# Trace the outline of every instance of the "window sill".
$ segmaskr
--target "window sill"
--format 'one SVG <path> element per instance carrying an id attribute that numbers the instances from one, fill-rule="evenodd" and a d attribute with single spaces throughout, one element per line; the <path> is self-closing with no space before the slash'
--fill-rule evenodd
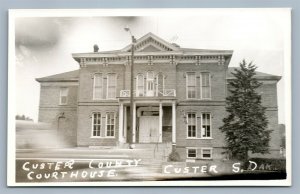
<path id="1" fill-rule="evenodd" d="M 210 101 L 213 99 L 210 98 L 206 98 L 208 99 L 202 98 L 203 99 L 199 98 L 200 99 L 196 98 L 187 98 L 184 100 L 189 101 Z"/>
<path id="2" fill-rule="evenodd" d="M 193 163 L 197 162 L 196 161 L 196 158 L 186 158 L 186 162 Z"/>
<path id="3" fill-rule="evenodd" d="M 192 137 L 188 137 L 185 139 L 192 140 L 198 139 L 200 138 Z"/>
<path id="4" fill-rule="evenodd" d="M 201 158 L 203 157 L 199 158 L 201 160 L 214 160 L 211 158 Z"/>
<path id="5" fill-rule="evenodd" d="M 89 138 L 96 139 L 114 139 L 116 137 L 112 136 L 114 137 L 102 137 L 98 136 L 100 137 L 96 136 L 92 136 Z"/>
<path id="6" fill-rule="evenodd" d="M 91 99 L 94 101 L 117 101 L 117 98 L 113 98 L 115 99 Z"/>
<path id="7" fill-rule="evenodd" d="M 210 161 L 208 160 L 212 161 L 214 159 L 210 158 L 188 158 L 187 156 L 186 161 L 187 162 L 196 162 L 197 160 L 201 160 Z"/>

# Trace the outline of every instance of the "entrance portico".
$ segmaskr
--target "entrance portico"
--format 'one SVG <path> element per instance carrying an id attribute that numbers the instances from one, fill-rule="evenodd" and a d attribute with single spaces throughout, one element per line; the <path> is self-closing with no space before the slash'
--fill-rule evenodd
<path id="1" fill-rule="evenodd" d="M 171 142 L 174 146 L 176 143 L 176 103 L 175 99 L 159 99 L 155 100 L 139 99 L 135 99 L 134 103 L 133 122 L 131 125 L 130 121 L 131 116 L 129 111 L 130 107 L 129 99 L 119 99 L 119 143 L 154 143 Z M 169 135 L 169 128 L 171 128 L 171 134 Z M 163 133 L 163 128 L 165 129 Z"/>

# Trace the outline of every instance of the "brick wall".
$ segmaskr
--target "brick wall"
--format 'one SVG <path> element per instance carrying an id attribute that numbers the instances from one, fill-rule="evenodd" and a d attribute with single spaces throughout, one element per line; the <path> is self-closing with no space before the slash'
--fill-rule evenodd
<path id="1" fill-rule="evenodd" d="M 153 71 L 155 77 L 158 73 L 162 73 L 165 77 L 166 76 L 164 84 L 165 84 L 165 89 L 176 89 L 176 67 L 175 65 L 167 64 L 155 64 L 151 65 L 143 64 L 135 64 L 134 67 L 134 91 L 136 88 L 136 78 L 137 74 L 143 74 L 144 76 L 144 88 L 146 91 L 146 80 L 147 72 L 149 71 Z M 128 64 L 125 68 L 124 76 L 125 78 L 125 89 L 129 90 L 130 88 L 130 67 Z"/>
<path id="2" fill-rule="evenodd" d="M 117 87 L 116 96 L 118 97 L 120 93 L 120 90 L 123 90 L 125 86 L 126 68 L 124 65 L 118 65 L 104 66 L 101 65 L 97 66 L 89 66 L 85 68 L 81 68 L 79 76 L 80 88 L 78 104 L 79 104 L 78 108 L 77 135 L 77 146 L 113 146 L 117 145 L 118 137 L 118 116 L 119 106 L 117 98 L 114 100 L 110 100 L 106 99 L 107 75 L 109 73 L 117 73 Z M 99 100 L 93 100 L 93 92 L 94 74 L 96 73 L 102 73 L 103 77 L 103 99 Z M 105 137 L 105 128 L 106 120 L 105 120 L 107 112 L 115 112 L 116 117 L 115 124 L 115 137 Z M 96 137 L 92 137 L 92 112 L 97 112 L 101 113 L 102 120 L 101 133 L 102 138 Z"/>
<path id="3" fill-rule="evenodd" d="M 104 66 L 100 65 L 98 66 L 94 65 L 96 66 L 89 66 L 85 68 L 81 68 L 80 70 L 79 77 L 79 96 L 78 101 L 81 102 L 95 102 L 93 99 L 93 92 L 94 74 L 97 73 L 102 73 L 103 77 L 103 89 L 104 99 L 106 99 L 107 75 L 107 74 L 112 73 L 116 73 L 117 75 L 117 86 L 116 93 L 118 97 L 120 93 L 120 90 L 124 89 L 125 72 L 125 68 L 124 65 L 118 65 Z"/>
<path id="4" fill-rule="evenodd" d="M 75 107 L 77 106 L 77 102 L 78 88 L 77 83 L 53 83 L 49 82 L 51 83 L 43 83 L 41 84 L 40 93 L 40 101 L 39 106 L 42 107 Z M 68 96 L 67 105 L 61 106 L 59 105 L 60 97 L 60 88 L 68 88 Z"/>
<path id="5" fill-rule="evenodd" d="M 226 156 L 222 154 L 226 145 L 225 136 L 218 128 L 223 125 L 222 119 L 227 115 L 224 101 L 227 94 L 225 78 L 224 67 L 216 64 L 214 65 L 210 64 L 210 65 L 195 66 L 194 64 L 181 64 L 177 66 L 177 96 L 178 102 L 177 111 L 177 148 L 180 155 L 184 158 L 186 157 L 186 147 L 195 147 L 199 148 L 204 147 L 213 147 L 213 159 L 220 159 L 226 157 Z M 269 122 L 268 129 L 274 130 L 271 134 L 270 149 L 270 153 L 259 157 L 274 157 L 278 156 L 280 143 L 281 143 L 278 125 L 277 92 L 276 81 L 268 81 L 264 80 L 262 85 L 257 92 L 262 95 L 262 105 L 267 107 L 266 115 Z M 210 112 L 212 115 L 212 139 L 203 139 L 199 138 L 195 139 L 187 139 L 187 126 L 184 122 L 185 116 L 184 114 L 190 111 L 197 113 L 197 124 L 199 129 L 201 117 L 200 119 L 201 112 Z M 193 100 L 186 100 L 186 87 L 185 72 L 190 72 L 196 72 L 197 80 L 197 99 Z M 204 72 L 203 71 L 211 73 L 211 100 L 200 100 L 200 72 Z M 257 155 L 250 155 L 252 156 L 258 156 Z"/>
<path id="6" fill-rule="evenodd" d="M 223 160 L 226 156 L 222 153 L 225 151 L 224 148 L 218 147 L 213 147 L 212 154 L 212 159 L 202 159 L 201 156 L 201 147 L 197 147 L 197 154 L 195 159 L 198 163 L 199 161 L 208 162 L 214 160 Z M 187 148 L 185 147 L 177 147 L 176 150 L 180 156 L 180 160 L 183 161 L 185 161 L 187 158 Z"/>
<path id="7" fill-rule="evenodd" d="M 224 134 L 220 132 L 219 127 L 223 125 L 222 119 L 226 116 L 225 105 L 225 98 L 227 94 L 225 75 L 226 67 L 216 64 L 204 64 L 197 66 L 194 64 L 178 64 L 177 66 L 169 64 L 155 64 L 151 65 L 139 64 L 135 64 L 134 78 L 140 73 L 144 74 L 146 79 L 146 71 L 154 71 L 155 75 L 160 72 L 166 76 L 165 83 L 165 89 L 176 89 L 177 97 L 176 123 L 177 127 L 177 132 L 176 136 L 177 142 L 177 147 L 181 157 L 185 158 L 186 154 L 186 147 L 210 147 L 214 148 L 213 154 L 214 158 L 222 158 L 222 150 L 225 145 L 224 138 Z M 117 73 L 117 98 L 123 89 L 130 89 L 130 66 L 118 65 L 102 66 L 98 65 L 85 67 L 80 69 L 79 79 L 79 93 L 77 87 L 74 83 L 65 85 L 61 83 L 53 83 L 41 84 L 41 91 L 39 121 L 52 123 L 54 128 L 58 126 L 58 115 L 65 112 L 65 119 L 61 121 L 65 128 L 63 136 L 69 141 L 75 143 L 79 146 L 113 146 L 117 145 L 118 139 L 118 115 L 119 105 L 118 100 L 93 100 L 93 78 L 95 73 L 103 73 L 104 81 L 103 80 L 104 95 L 106 95 L 106 77 L 108 73 Z M 273 129 L 270 145 L 272 151 L 279 149 L 280 142 L 280 136 L 278 128 L 277 90 L 275 81 L 264 81 L 264 84 L 258 91 L 262 96 L 263 105 L 267 107 L 267 115 L 269 122 L 269 129 Z M 212 125 L 211 124 L 212 139 L 187 139 L 187 130 L 185 120 L 185 114 L 190 111 L 197 112 L 197 117 L 198 133 L 200 133 L 201 113 L 206 112 L 211 113 Z M 105 130 L 105 116 L 106 112 L 116 112 L 115 129 L 115 138 L 109 138 L 92 138 L 92 112 L 100 112 L 102 115 L 102 134 Z M 202 100 L 200 96 L 200 72 L 209 72 L 211 76 L 211 100 Z M 186 72 L 196 72 L 196 99 L 191 100 L 186 98 Z M 171 137 L 170 128 L 172 122 L 171 107 L 164 107 L 163 126 L 164 141 L 169 141 Z M 59 97 L 60 87 L 69 87 L 68 105 L 62 106 L 59 105 Z M 129 108 L 127 108 L 128 113 L 127 118 L 129 124 Z M 132 135 L 129 130 L 128 136 Z M 136 85 L 134 80 L 134 89 Z"/>
<path id="8" fill-rule="evenodd" d="M 40 99 L 39 112 L 39 117 L 38 121 L 41 122 L 50 123 L 53 130 L 57 130 L 60 137 L 58 137 L 62 142 L 66 146 L 76 146 L 76 140 L 77 118 L 77 90 L 78 86 L 73 83 L 41 83 Z M 60 87 L 66 87 L 69 89 L 68 96 L 68 101 L 67 105 L 59 105 L 60 91 Z M 63 112 L 65 118 L 60 118 Z"/>
<path id="9" fill-rule="evenodd" d="M 196 74 L 196 99 L 201 99 L 200 94 L 201 94 L 200 85 L 200 73 L 203 72 L 209 72 L 211 76 L 211 100 L 216 101 L 224 101 L 226 94 L 226 86 L 224 80 L 226 79 L 225 76 L 225 70 L 226 70 L 224 66 L 216 64 L 202 64 L 201 66 L 197 66 L 194 64 L 178 64 L 176 69 L 177 71 L 176 75 L 177 77 L 177 88 L 176 86 L 177 94 L 177 99 L 180 100 L 186 100 L 186 72 L 195 72 Z"/>
<path id="10" fill-rule="evenodd" d="M 119 128 L 118 121 L 118 112 L 119 108 L 118 104 L 110 106 L 103 105 L 83 106 L 79 106 L 78 109 L 78 118 L 77 139 L 77 144 L 79 147 L 90 146 L 116 146 L 117 144 L 119 134 L 118 132 Z M 115 136 L 113 137 L 105 137 L 106 115 L 107 112 L 114 112 L 115 114 Z M 101 113 L 101 137 L 92 137 L 92 116 L 93 112 L 96 112 Z"/>
<path id="11" fill-rule="evenodd" d="M 223 119 L 226 113 L 224 105 L 205 106 L 205 103 L 201 104 L 198 101 L 197 103 L 189 105 L 191 106 L 186 105 L 182 105 L 178 104 L 177 108 L 176 123 L 177 132 L 176 137 L 176 145 L 178 148 L 191 147 L 199 147 L 197 148 L 206 147 L 210 147 L 215 149 L 225 147 L 224 134 L 218 128 L 223 125 L 222 119 Z M 195 112 L 197 115 L 197 139 L 187 139 L 187 125 L 185 121 L 187 112 Z M 201 113 L 211 113 L 211 139 L 203 139 L 200 137 Z M 181 153 L 181 157 L 185 158 L 186 152 L 185 150 Z M 215 153 L 214 155 L 218 158 L 222 157 Z"/>
<path id="12" fill-rule="evenodd" d="M 225 146 L 224 138 L 224 134 L 218 129 L 223 124 L 222 120 L 226 114 L 225 107 L 226 88 L 225 75 L 226 67 L 216 64 L 204 64 L 197 66 L 194 64 L 177 64 L 177 96 L 178 102 L 176 114 L 177 119 L 176 120 L 177 133 L 176 136 L 177 149 L 182 159 L 186 159 L 186 147 L 196 147 L 199 149 L 203 147 L 209 147 L 213 148 L 213 158 L 217 159 L 223 157 L 221 153 L 220 149 Z M 210 76 L 211 84 L 211 100 L 201 100 L 201 87 L 200 83 L 201 75 L 200 77 L 201 72 L 209 72 L 211 77 Z M 185 122 L 186 118 L 188 112 L 195 112 L 197 115 L 197 139 L 187 139 L 187 126 Z M 202 113 L 211 113 L 211 127 L 212 139 L 204 139 L 200 138 L 200 134 L 201 116 Z M 186 99 L 186 72 L 196 72 L 196 99 Z M 200 158 L 200 154 L 196 157 Z"/>

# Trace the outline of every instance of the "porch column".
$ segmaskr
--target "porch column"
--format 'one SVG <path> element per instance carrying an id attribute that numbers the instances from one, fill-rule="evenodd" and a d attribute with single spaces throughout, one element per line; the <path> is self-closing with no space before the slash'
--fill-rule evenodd
<path id="1" fill-rule="evenodd" d="M 133 106 L 133 113 L 132 118 L 133 116 L 132 131 L 132 143 L 135 143 L 136 141 L 136 103 L 134 103 Z"/>
<path id="2" fill-rule="evenodd" d="M 176 102 L 174 102 L 176 101 L 172 102 L 172 144 L 175 145 L 176 145 Z"/>
<path id="3" fill-rule="evenodd" d="M 124 122 L 123 127 L 123 135 L 124 141 L 126 144 L 127 136 L 127 106 L 124 106 L 124 119 L 122 120 L 124 120 L 123 124 Z"/>
<path id="4" fill-rule="evenodd" d="M 123 104 L 122 102 L 119 106 L 119 141 L 120 143 L 124 142 L 123 139 L 124 141 L 123 136 Z"/>
<path id="5" fill-rule="evenodd" d="M 159 106 L 159 142 L 162 142 L 162 117 L 163 115 L 162 104 L 160 101 Z"/>

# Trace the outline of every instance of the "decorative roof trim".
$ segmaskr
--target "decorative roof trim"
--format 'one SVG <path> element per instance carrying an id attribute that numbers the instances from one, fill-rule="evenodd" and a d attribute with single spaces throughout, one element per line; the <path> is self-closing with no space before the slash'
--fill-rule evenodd
<path id="1" fill-rule="evenodd" d="M 157 44 L 161 47 L 166 51 L 176 51 L 180 49 L 178 48 L 173 45 L 157 36 L 150 32 L 140 38 L 136 41 L 135 46 L 136 50 L 149 42 L 146 41 L 152 41 L 155 43 L 153 44 Z M 121 50 L 121 51 L 126 52 L 130 52 L 132 47 L 130 43 L 129 45 L 122 49 Z"/>

